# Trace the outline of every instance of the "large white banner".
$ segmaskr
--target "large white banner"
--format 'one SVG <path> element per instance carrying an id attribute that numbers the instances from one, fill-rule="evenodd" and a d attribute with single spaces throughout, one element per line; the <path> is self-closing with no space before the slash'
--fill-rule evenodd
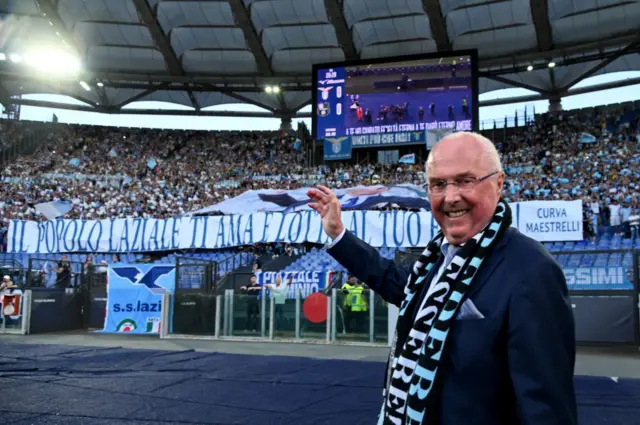
<path id="1" fill-rule="evenodd" d="M 290 190 L 280 190 L 272 189 L 250 190 L 232 198 L 191 213 L 194 215 L 216 213 L 221 213 L 226 215 L 239 214 L 249 214 L 261 212 L 280 212 L 287 213 L 307 210 L 311 210 L 308 204 L 311 200 L 307 194 L 311 187 Z M 425 188 L 417 185 L 409 184 L 400 184 L 398 185 L 386 185 L 360 186 L 333 190 L 341 203 L 343 210 L 367 210 L 394 205 L 403 208 L 415 210 L 430 210 L 430 205 Z"/>
<path id="2" fill-rule="evenodd" d="M 8 237 L 8 252 L 19 253 L 99 252 L 130 252 L 163 251 L 185 249 L 217 249 L 257 243 L 287 242 L 294 243 L 309 242 L 323 244 L 328 242 L 328 237 L 322 229 L 320 216 L 312 210 L 291 213 L 265 212 L 243 215 L 219 216 L 197 216 L 166 219 L 114 219 L 97 221 L 87 220 L 57 220 L 41 222 L 14 220 L 10 222 Z M 438 227 L 430 212 L 388 211 L 359 210 L 343 212 L 342 217 L 345 226 L 360 238 L 375 247 L 424 247 L 437 231 Z M 523 233 L 540 241 L 561 241 L 582 240 L 582 201 L 534 201 L 511 204 L 513 215 L 513 225 Z"/>

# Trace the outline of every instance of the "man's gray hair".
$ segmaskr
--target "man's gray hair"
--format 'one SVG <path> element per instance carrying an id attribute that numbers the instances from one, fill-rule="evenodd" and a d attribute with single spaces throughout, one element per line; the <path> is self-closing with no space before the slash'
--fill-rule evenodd
<path id="1" fill-rule="evenodd" d="M 482 146 L 483 154 L 491 166 L 497 171 L 503 172 L 503 167 L 501 161 L 500 155 L 493 142 L 481 134 L 472 132 L 456 132 L 448 135 L 439 141 L 433 146 L 432 150 L 436 148 L 440 144 L 449 139 L 456 138 L 473 138 Z M 429 163 L 431 156 L 427 160 L 427 166 Z"/>

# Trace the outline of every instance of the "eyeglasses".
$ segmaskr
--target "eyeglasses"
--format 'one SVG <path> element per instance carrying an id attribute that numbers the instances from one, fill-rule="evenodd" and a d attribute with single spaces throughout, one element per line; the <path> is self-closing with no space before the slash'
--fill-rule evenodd
<path id="1" fill-rule="evenodd" d="M 448 182 L 444 180 L 435 180 L 430 182 L 425 185 L 430 193 L 437 195 L 445 193 L 448 186 L 452 185 L 458 188 L 459 192 L 468 192 L 472 190 L 481 182 L 499 173 L 499 171 L 495 171 L 485 176 L 478 178 L 472 176 L 459 178 L 451 182 Z"/>

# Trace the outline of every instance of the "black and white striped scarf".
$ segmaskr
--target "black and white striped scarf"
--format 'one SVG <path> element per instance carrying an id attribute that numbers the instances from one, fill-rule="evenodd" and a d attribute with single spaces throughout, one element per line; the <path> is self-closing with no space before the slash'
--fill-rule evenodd
<path id="1" fill-rule="evenodd" d="M 437 411 L 441 389 L 440 359 L 444 356 L 447 338 L 455 322 L 455 318 L 478 270 L 511 224 L 511 211 L 506 201 L 500 200 L 492 219 L 487 226 L 459 249 L 420 306 L 417 305 L 425 285 L 431 284 L 425 280 L 442 256 L 441 249 L 444 237 L 441 231 L 433 238 L 414 265 L 405 288 L 405 298 L 401 305 L 396 332 L 388 365 L 385 386 L 383 393 L 384 400 L 377 425 L 405 424 L 432 425 L 438 421 Z M 403 340 L 403 346 L 397 346 Z"/>

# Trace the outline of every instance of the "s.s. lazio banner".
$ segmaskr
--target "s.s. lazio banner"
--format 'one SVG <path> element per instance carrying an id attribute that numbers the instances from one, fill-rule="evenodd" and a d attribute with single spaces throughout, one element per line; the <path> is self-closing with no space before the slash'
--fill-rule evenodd
<path id="1" fill-rule="evenodd" d="M 324 160 L 339 160 L 350 159 L 352 155 L 352 151 L 351 138 L 348 136 L 340 136 L 342 137 L 324 138 Z"/>
<path id="2" fill-rule="evenodd" d="M 306 271 L 285 271 L 283 272 L 262 272 L 256 273 L 257 283 L 261 285 L 269 284 L 270 285 L 275 285 L 277 276 L 281 278 L 281 284 L 288 284 L 287 299 L 296 299 L 296 292 L 300 291 L 302 300 L 311 294 L 317 292 L 321 292 L 329 287 L 333 274 L 332 272 Z"/>
<path id="3" fill-rule="evenodd" d="M 633 267 L 614 266 L 610 267 L 562 267 L 567 284 L 568 289 L 571 291 L 579 290 L 630 291 L 634 290 L 633 275 Z"/>
<path id="4" fill-rule="evenodd" d="M 107 308 L 103 332 L 108 333 L 121 333 L 158 334 L 162 325 L 161 314 L 162 296 L 167 293 L 173 293 L 175 288 L 175 266 L 168 264 L 121 264 L 109 267 L 108 276 L 107 299 Z"/>
<path id="5" fill-rule="evenodd" d="M 325 244 L 330 240 L 323 230 L 320 216 L 314 211 L 306 210 L 292 213 L 264 212 L 245 215 L 215 216 L 196 216 L 165 219 L 149 219 L 137 218 L 94 221 L 90 220 L 59 220 L 41 222 L 12 220 L 9 227 L 7 252 L 14 253 L 106 252 L 124 252 L 128 253 L 188 249 L 218 249 L 258 243 L 306 243 Z M 373 247 L 424 247 L 438 231 L 438 226 L 430 212 L 398 210 L 384 211 L 359 210 L 342 212 L 342 220 L 346 228 Z M 513 225 L 523 233 L 539 241 L 574 241 L 583 239 L 582 226 L 582 201 L 533 201 L 510 204 L 513 212 Z"/>

